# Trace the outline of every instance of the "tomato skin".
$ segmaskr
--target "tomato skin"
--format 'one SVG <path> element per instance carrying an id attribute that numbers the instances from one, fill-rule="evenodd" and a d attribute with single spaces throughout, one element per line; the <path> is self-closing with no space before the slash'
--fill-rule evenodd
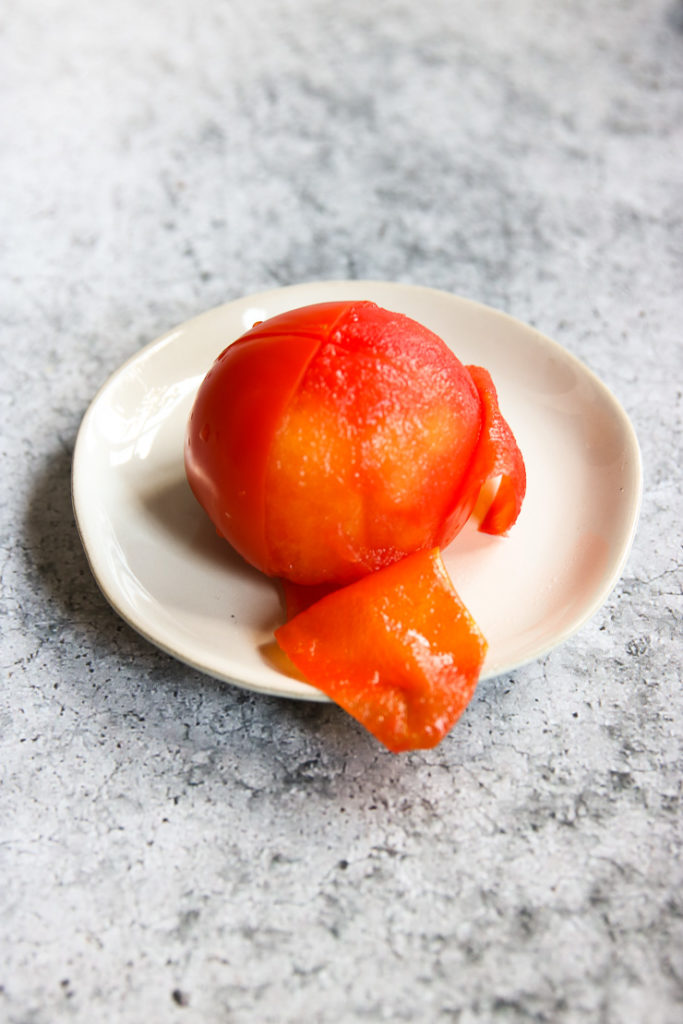
<path id="1" fill-rule="evenodd" d="M 431 748 L 438 744 L 459 718 L 474 693 L 488 645 L 456 593 L 436 549 L 420 551 L 332 593 L 308 607 L 275 631 L 276 641 L 306 678 L 354 717 L 392 752 Z"/>
<path id="2" fill-rule="evenodd" d="M 318 303 L 285 311 L 256 324 L 238 339 L 240 343 L 255 337 L 278 335 L 295 336 L 306 335 L 322 341 L 328 338 L 340 320 L 350 309 L 359 304 L 350 300 Z"/>
<path id="3" fill-rule="evenodd" d="M 481 406 L 482 426 L 478 442 L 456 501 L 444 523 L 438 541 L 442 548 L 447 546 L 461 530 L 473 510 L 483 486 L 492 478 L 501 477 L 496 494 L 479 527 L 480 532 L 503 536 L 513 526 L 519 515 L 526 490 L 526 471 L 522 455 L 512 432 L 499 407 L 497 393 L 489 372 L 481 367 L 469 365 L 467 369 L 479 395 Z"/>
<path id="4" fill-rule="evenodd" d="M 200 387 L 192 409 L 185 440 L 185 466 L 187 479 L 197 499 L 207 512 L 218 532 L 250 563 L 267 573 L 268 559 L 264 528 L 264 507 L 265 470 L 273 434 L 292 395 L 321 340 L 308 334 L 250 337 L 248 344 L 239 339 L 219 356 Z"/>
<path id="5" fill-rule="evenodd" d="M 184 456 L 187 479 L 197 499 L 207 512 L 218 532 L 250 563 L 269 574 L 269 553 L 265 536 L 265 473 L 273 435 L 312 358 L 339 318 L 348 308 L 350 302 L 330 302 L 308 307 L 303 311 L 289 311 L 257 324 L 229 346 L 219 355 L 200 386 L 191 413 L 186 433 Z"/>

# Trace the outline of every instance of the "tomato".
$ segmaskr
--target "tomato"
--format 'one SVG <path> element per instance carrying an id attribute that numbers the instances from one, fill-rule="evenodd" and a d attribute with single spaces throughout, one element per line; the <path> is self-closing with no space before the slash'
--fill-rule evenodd
<path id="1" fill-rule="evenodd" d="M 275 637 L 283 650 L 306 678 L 364 725 L 374 735 L 393 752 L 434 747 L 454 725 L 474 693 L 486 651 L 486 641 L 454 589 L 437 550 L 420 551 L 323 597 L 276 630 Z"/>
<path id="2" fill-rule="evenodd" d="M 472 510 L 483 471 L 494 462 L 483 455 L 497 450 L 499 420 L 492 432 L 487 425 L 488 392 L 434 333 L 407 317 L 382 309 L 371 302 L 325 303 L 288 312 L 256 325 L 221 354 L 199 389 L 187 431 L 185 457 L 188 481 L 218 530 L 250 563 L 269 575 L 306 585 L 342 584 L 364 576 L 412 552 L 449 543 Z"/>

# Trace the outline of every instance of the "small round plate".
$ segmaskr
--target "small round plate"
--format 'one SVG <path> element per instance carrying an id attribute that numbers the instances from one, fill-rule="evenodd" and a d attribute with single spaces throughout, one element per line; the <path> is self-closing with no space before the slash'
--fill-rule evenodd
<path id="1" fill-rule="evenodd" d="M 423 287 L 377 282 L 352 281 L 303 284 L 245 297 L 200 315 L 144 348 L 117 371 L 96 396 L 80 425 L 73 462 L 73 501 L 78 528 L 94 575 L 107 600 L 128 623 L 161 649 L 210 675 L 267 694 L 324 701 L 328 699 L 279 662 L 272 630 L 284 619 L 277 585 L 249 567 L 216 533 L 186 484 L 183 462 L 184 432 L 194 394 L 218 353 L 253 324 L 290 308 L 335 299 L 367 299 L 418 320 L 440 335 L 463 362 L 479 364 L 491 371 L 503 411 L 524 454 L 529 485 L 520 518 L 508 537 L 484 536 L 471 521 L 443 555 L 456 588 L 490 643 L 482 678 L 505 673 L 545 653 L 575 632 L 603 603 L 621 574 L 635 531 L 641 496 L 641 460 L 634 430 L 620 404 L 594 374 L 558 344 L 505 314 L 453 295 Z"/>

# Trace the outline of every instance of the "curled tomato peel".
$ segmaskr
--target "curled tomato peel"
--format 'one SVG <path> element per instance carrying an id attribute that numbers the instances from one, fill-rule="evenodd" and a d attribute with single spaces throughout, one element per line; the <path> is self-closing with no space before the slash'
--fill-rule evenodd
<path id="1" fill-rule="evenodd" d="M 517 520 L 526 491 L 526 472 L 523 457 L 512 432 L 499 407 L 496 388 L 488 371 L 481 367 L 469 365 L 467 369 L 479 396 L 481 407 L 481 429 L 478 441 L 454 505 L 444 524 L 440 540 L 441 546 L 446 547 L 461 530 L 472 513 L 482 489 L 489 480 L 499 477 L 500 481 L 497 491 L 479 527 L 482 532 L 498 535 L 506 534 Z"/>
<path id="2" fill-rule="evenodd" d="M 237 340 L 241 343 L 254 337 L 263 336 L 282 335 L 291 337 L 304 335 L 315 338 L 321 342 L 327 339 L 339 321 L 350 308 L 358 304 L 348 300 L 343 301 L 319 303 L 297 309 L 289 310 L 257 323 Z"/>

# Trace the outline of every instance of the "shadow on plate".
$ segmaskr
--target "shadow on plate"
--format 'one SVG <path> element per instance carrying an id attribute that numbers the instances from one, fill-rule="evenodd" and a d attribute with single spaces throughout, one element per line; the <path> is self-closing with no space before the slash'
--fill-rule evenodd
<path id="1" fill-rule="evenodd" d="M 168 472 L 160 474 L 165 483 L 150 488 L 146 493 L 142 493 L 139 499 L 145 514 L 152 518 L 156 528 L 160 528 L 174 544 L 186 548 L 194 560 L 199 560 L 213 567 L 223 567 L 234 577 L 244 579 L 263 580 L 264 576 L 248 564 L 216 530 L 192 493 L 183 473 L 179 473 L 175 467 L 169 467 Z"/>

